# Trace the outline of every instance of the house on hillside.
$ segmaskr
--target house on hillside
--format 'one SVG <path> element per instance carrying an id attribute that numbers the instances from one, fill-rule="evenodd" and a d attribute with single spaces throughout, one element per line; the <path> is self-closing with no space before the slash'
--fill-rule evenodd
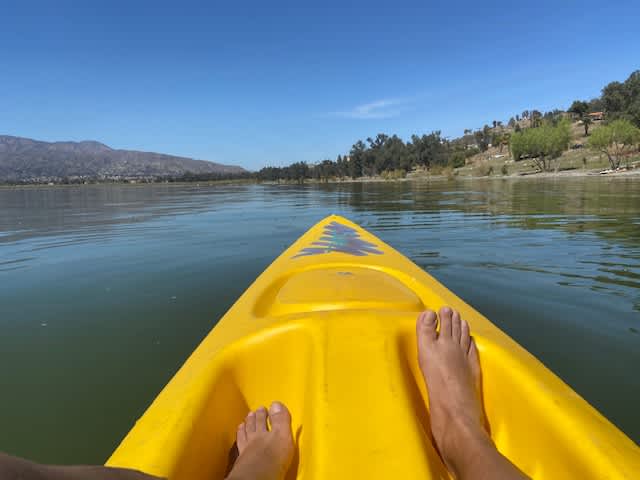
<path id="1" fill-rule="evenodd" d="M 604 117 L 604 112 L 591 112 L 593 113 L 588 113 L 588 117 L 593 121 L 602 121 Z"/>

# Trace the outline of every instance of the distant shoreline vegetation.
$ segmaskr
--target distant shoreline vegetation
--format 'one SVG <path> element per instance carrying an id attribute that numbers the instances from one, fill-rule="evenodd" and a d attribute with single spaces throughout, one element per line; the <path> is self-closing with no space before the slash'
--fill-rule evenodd
<path id="1" fill-rule="evenodd" d="M 55 185 L 82 185 L 111 184 L 152 184 L 175 183 L 216 182 L 255 181 L 255 173 L 249 171 L 240 173 L 195 173 L 187 172 L 181 175 L 167 176 L 115 176 L 111 177 L 99 176 L 74 176 L 55 178 L 48 178 L 40 180 L 34 179 L 15 181 L 4 181 L 0 180 L 0 186 Z"/>
<path id="2" fill-rule="evenodd" d="M 612 171 L 619 169 L 625 159 L 627 168 L 631 168 L 630 160 L 640 149 L 640 70 L 636 70 L 623 82 L 611 82 L 603 88 L 601 96 L 588 100 L 575 100 L 566 111 L 557 109 L 546 112 L 527 110 L 510 118 L 506 125 L 496 120 L 480 129 L 466 129 L 462 137 L 451 139 L 443 137 L 440 131 L 413 136 L 406 142 L 396 135 L 378 134 L 363 141 L 359 139 L 346 154 L 314 163 L 297 162 L 281 167 L 267 166 L 256 172 L 240 171 L 192 172 L 158 175 L 82 175 L 34 177 L 24 180 L 0 181 L 0 185 L 127 183 L 175 183 L 240 181 L 302 183 L 309 180 L 320 182 L 355 180 L 363 178 L 382 179 L 400 179 L 417 170 L 425 171 L 430 174 L 446 172 L 456 174 L 461 168 L 471 164 L 478 164 L 484 176 L 491 174 L 497 166 L 503 175 L 507 175 L 512 164 L 524 164 L 524 159 L 539 172 L 559 171 L 561 159 L 568 156 L 571 149 L 586 149 L 601 158 L 606 158 Z M 580 158 L 586 168 L 588 158 L 584 155 Z M 500 159 L 500 165 L 488 163 L 492 159 Z M 184 161 L 194 160 L 171 157 Z"/>
<path id="3" fill-rule="evenodd" d="M 566 112 L 558 109 L 544 113 L 537 110 L 527 110 L 510 118 L 507 124 L 497 121 L 476 130 L 466 129 L 462 137 L 449 140 L 436 131 L 421 136 L 413 135 L 407 143 L 397 136 L 380 133 L 375 137 L 357 141 L 346 155 L 339 155 L 335 160 L 327 159 L 314 164 L 299 162 L 283 167 L 266 167 L 255 173 L 258 181 L 296 181 L 301 183 L 308 179 L 323 181 L 333 179 L 369 177 L 400 178 L 417 169 L 442 171 L 447 168 L 451 171 L 463 167 L 470 161 L 491 149 L 495 152 L 494 157 L 510 156 L 515 163 L 529 158 L 540 172 L 558 171 L 558 159 L 572 147 L 572 123 L 579 123 L 584 129 L 584 136 L 588 137 L 590 128 L 596 122 L 604 124 L 594 129 L 593 140 L 578 145 L 607 156 L 612 169 L 620 168 L 622 157 L 628 160 L 634 149 L 640 152 L 640 73 L 638 69 L 624 82 L 611 82 L 603 88 L 601 96 L 587 101 L 575 100 Z M 502 173 L 507 174 L 508 168 L 505 162 L 502 166 Z"/>

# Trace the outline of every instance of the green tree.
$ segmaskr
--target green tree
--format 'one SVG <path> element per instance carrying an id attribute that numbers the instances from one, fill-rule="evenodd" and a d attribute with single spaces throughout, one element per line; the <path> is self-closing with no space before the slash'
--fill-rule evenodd
<path id="1" fill-rule="evenodd" d="M 363 166 L 366 149 L 366 145 L 359 139 L 352 147 L 350 151 L 349 157 L 348 168 L 348 173 L 350 177 L 355 178 L 361 177 L 363 173 Z"/>
<path id="2" fill-rule="evenodd" d="M 605 112 L 615 115 L 623 112 L 627 103 L 628 103 L 627 94 L 624 84 L 616 81 L 617 82 L 612 82 L 603 88 L 602 95 L 602 100 Z"/>
<path id="3" fill-rule="evenodd" d="M 537 128 L 532 128 L 516 132 L 511 136 L 510 143 L 513 158 L 517 161 L 524 156 L 531 157 L 541 171 L 551 171 L 554 166 L 554 161 L 561 156 L 564 151 L 568 149 L 570 138 L 570 123 L 566 120 L 561 120 L 556 127 L 549 123 L 545 123 Z"/>
<path id="4" fill-rule="evenodd" d="M 477 130 L 479 131 L 474 132 L 474 136 L 479 149 L 483 152 L 487 150 L 490 142 L 491 144 L 491 135 L 492 135 L 490 127 L 487 125 L 485 125 L 482 130 Z"/>
<path id="5" fill-rule="evenodd" d="M 451 156 L 450 160 L 450 164 L 453 168 L 457 168 L 465 166 L 466 161 L 465 151 L 455 151 Z"/>
<path id="6" fill-rule="evenodd" d="M 299 183 L 303 184 L 305 179 L 310 177 L 310 172 L 308 164 L 305 162 L 296 162 L 285 168 L 289 171 L 285 173 L 285 180 L 294 180 Z"/>
<path id="7" fill-rule="evenodd" d="M 499 152 L 502 153 L 504 146 L 508 145 L 509 143 L 509 139 L 510 135 L 507 133 L 497 133 L 492 136 L 491 143 L 494 147 L 499 147 Z"/>
<path id="8" fill-rule="evenodd" d="M 629 102 L 626 109 L 627 114 L 632 122 L 638 127 L 640 127 L 640 70 L 633 72 L 625 82 L 626 89 L 628 93 L 628 98 Z"/>
<path id="9" fill-rule="evenodd" d="M 348 163 L 346 157 L 341 156 L 343 155 L 338 155 L 335 164 L 336 162 L 336 173 L 341 180 L 346 176 L 349 174 L 348 169 Z"/>
<path id="10" fill-rule="evenodd" d="M 629 153 L 640 140 L 640 130 L 627 120 L 620 119 L 614 121 L 607 125 L 604 125 L 594 130 L 589 140 L 589 145 L 591 149 L 606 154 L 612 169 L 619 168 L 622 158 Z"/>
<path id="11" fill-rule="evenodd" d="M 378 133 L 375 138 L 367 137 L 368 148 L 365 153 L 363 165 L 363 175 L 374 176 L 382 172 L 384 169 L 383 147 L 389 137 L 383 133 Z"/>
<path id="12" fill-rule="evenodd" d="M 578 118 L 583 118 L 589 111 L 589 104 L 584 101 L 577 100 L 573 102 L 567 112 L 574 114 Z"/>
<path id="13" fill-rule="evenodd" d="M 404 143 L 396 134 L 390 137 L 384 136 L 386 137 L 378 153 L 376 161 L 376 168 L 378 173 L 400 169 L 407 169 L 407 162 L 404 160 L 407 155 L 406 147 Z"/>
<path id="14" fill-rule="evenodd" d="M 410 154 L 414 163 L 429 169 L 435 165 L 446 165 L 449 161 L 449 151 L 447 143 L 441 137 L 441 131 L 435 131 L 429 134 L 420 136 L 413 135 L 409 147 Z"/>
<path id="15" fill-rule="evenodd" d="M 630 75 L 624 82 L 611 82 L 603 88 L 600 101 L 609 121 L 619 119 L 627 119 L 638 127 L 640 127 L 640 69 Z"/>
<path id="16" fill-rule="evenodd" d="M 541 112 L 537 110 L 533 110 L 530 114 L 531 127 L 535 128 L 540 126 L 542 123 L 542 114 Z"/>
<path id="17" fill-rule="evenodd" d="M 588 101 L 589 108 L 588 111 L 591 112 L 602 112 L 604 109 L 601 98 L 599 96 Z"/>

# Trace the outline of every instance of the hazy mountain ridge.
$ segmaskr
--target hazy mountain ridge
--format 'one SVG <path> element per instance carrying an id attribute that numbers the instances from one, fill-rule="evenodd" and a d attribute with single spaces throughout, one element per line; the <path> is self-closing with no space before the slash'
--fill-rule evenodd
<path id="1" fill-rule="evenodd" d="M 174 177 L 187 173 L 231 175 L 246 172 L 242 167 L 215 163 L 207 161 L 152 152 L 113 149 L 96 141 L 88 141 L 74 142 L 70 141 L 46 142 L 20 137 L 0 135 L 0 181 L 8 182 L 39 181 L 58 181 L 65 178 L 88 178 L 110 180 L 143 178 Z"/>

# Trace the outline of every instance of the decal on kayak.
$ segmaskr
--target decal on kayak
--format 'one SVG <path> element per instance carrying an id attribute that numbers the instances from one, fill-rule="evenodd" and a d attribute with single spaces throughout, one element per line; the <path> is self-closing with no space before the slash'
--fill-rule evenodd
<path id="1" fill-rule="evenodd" d="M 313 242 L 310 246 L 303 249 L 296 255 L 292 258 L 337 252 L 358 256 L 366 256 L 372 254 L 378 255 L 383 254 L 376 245 L 361 238 L 359 233 L 356 229 L 340 223 L 335 220 L 324 226 L 323 234 L 319 240 Z"/>

